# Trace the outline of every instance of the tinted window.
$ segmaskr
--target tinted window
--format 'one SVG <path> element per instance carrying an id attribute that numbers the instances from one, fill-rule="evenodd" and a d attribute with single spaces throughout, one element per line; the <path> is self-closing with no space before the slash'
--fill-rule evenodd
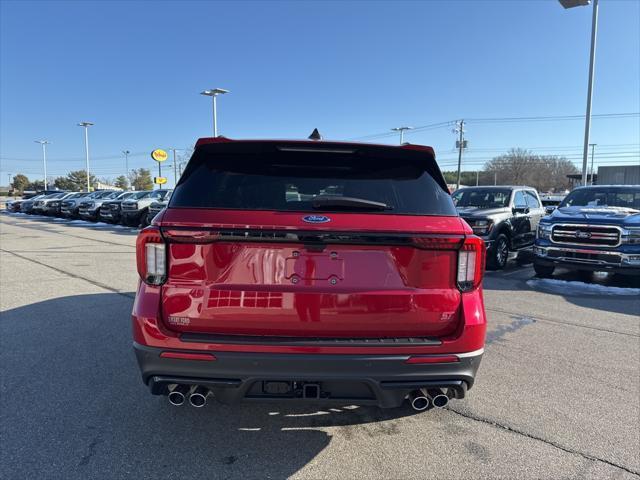
<path id="1" fill-rule="evenodd" d="M 492 208 L 503 208 L 508 206 L 511 194 L 511 190 L 507 189 L 488 189 L 484 188 L 480 189 L 469 188 L 465 188 L 455 192 L 452 196 L 456 207 L 469 207 Z"/>
<path id="2" fill-rule="evenodd" d="M 515 193 L 514 202 L 514 206 L 517 208 L 524 208 L 528 207 L 525 198 L 523 191 L 518 191 Z"/>
<path id="3" fill-rule="evenodd" d="M 457 215 L 450 196 L 436 181 L 428 171 L 428 159 L 420 158 L 421 162 L 392 158 L 358 155 L 321 153 L 286 150 L 265 155 L 254 153 L 246 156 L 220 154 L 213 156 L 202 154 L 193 157 L 171 197 L 170 207 L 292 211 L 351 211 L 393 214 L 437 215 Z M 386 208 L 372 208 L 371 202 L 382 204 Z"/>
<path id="4" fill-rule="evenodd" d="M 526 202 L 527 202 L 529 208 L 539 208 L 540 204 L 535 194 L 531 191 L 525 191 Z"/>
<path id="5" fill-rule="evenodd" d="M 611 207 L 628 208 L 636 210 L 640 210 L 640 188 L 628 187 L 630 188 L 583 188 L 572 191 L 562 202 L 560 207 L 580 206 L 589 207 Z"/>
<path id="6" fill-rule="evenodd" d="M 138 199 L 143 198 L 149 195 L 150 192 L 148 191 L 139 191 L 141 192 L 136 192 L 128 199 Z"/>

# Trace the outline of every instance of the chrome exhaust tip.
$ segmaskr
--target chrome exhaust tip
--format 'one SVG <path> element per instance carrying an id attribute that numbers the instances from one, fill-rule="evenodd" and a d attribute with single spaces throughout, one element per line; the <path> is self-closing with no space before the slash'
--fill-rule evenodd
<path id="1" fill-rule="evenodd" d="M 434 396 L 432 400 L 434 407 L 439 408 L 443 408 L 447 406 L 449 402 L 449 399 L 447 395 L 443 394 L 439 394 L 435 396 Z"/>
<path id="2" fill-rule="evenodd" d="M 205 406 L 207 401 L 206 399 L 209 392 L 205 387 L 201 386 L 196 386 L 193 390 L 189 396 L 189 402 L 191 406 L 197 408 L 201 408 Z"/>
<path id="3" fill-rule="evenodd" d="M 418 390 L 417 391 L 411 392 L 409 396 L 409 400 L 412 407 L 415 411 L 422 411 L 426 410 L 429 406 L 431 402 L 430 397 L 422 392 Z"/>
<path id="4" fill-rule="evenodd" d="M 189 392 L 190 388 L 188 385 L 177 385 L 168 395 L 169 403 L 175 406 L 179 406 L 183 405 L 186 399 L 186 394 Z"/>

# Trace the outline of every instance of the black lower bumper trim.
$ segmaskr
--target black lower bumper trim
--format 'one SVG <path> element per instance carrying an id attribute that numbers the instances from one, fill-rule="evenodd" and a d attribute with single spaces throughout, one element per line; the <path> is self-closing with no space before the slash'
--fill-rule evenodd
<path id="1" fill-rule="evenodd" d="M 640 268 L 631 266 L 626 267 L 626 266 L 606 264 L 593 264 L 581 262 L 571 262 L 564 260 L 553 260 L 553 258 L 536 256 L 534 262 L 537 264 L 544 266 L 550 266 L 564 268 L 571 270 L 596 271 L 615 273 L 623 275 L 638 276 L 640 275 Z"/>
<path id="2" fill-rule="evenodd" d="M 174 384 L 202 385 L 208 387 L 220 402 L 230 404 L 242 401 L 261 400 L 309 400 L 303 393 L 314 389 L 305 388 L 305 384 L 318 385 L 317 395 L 313 400 L 321 402 L 338 402 L 367 405 L 377 405 L 384 408 L 400 406 L 411 391 L 422 388 L 439 388 L 448 391 L 451 398 L 464 398 L 467 390 L 472 387 L 482 354 L 461 357 L 458 362 L 442 363 L 406 364 L 407 355 L 266 354 L 262 353 L 215 352 L 216 361 L 185 360 L 159 357 L 162 350 L 133 344 L 144 382 L 155 395 L 167 394 L 169 385 Z M 275 383 L 293 385 L 280 395 L 275 395 L 270 385 Z"/>

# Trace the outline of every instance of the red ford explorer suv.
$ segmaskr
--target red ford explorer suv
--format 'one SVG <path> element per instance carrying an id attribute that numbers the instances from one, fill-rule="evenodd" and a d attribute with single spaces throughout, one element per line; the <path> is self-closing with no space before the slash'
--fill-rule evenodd
<path id="1" fill-rule="evenodd" d="M 137 238 L 137 264 L 140 280 L 132 315 L 134 346 L 143 381 L 154 395 L 167 395 L 173 405 L 204 406 L 210 395 L 222 403 L 268 400 L 300 400 L 397 407 L 407 400 L 417 410 L 445 406 L 451 398 L 461 399 L 472 386 L 483 352 L 486 324 L 481 284 L 485 251 L 483 243 L 457 214 L 431 147 L 412 145 L 394 146 L 318 141 L 236 141 L 221 137 L 200 139 L 168 205 Z"/>

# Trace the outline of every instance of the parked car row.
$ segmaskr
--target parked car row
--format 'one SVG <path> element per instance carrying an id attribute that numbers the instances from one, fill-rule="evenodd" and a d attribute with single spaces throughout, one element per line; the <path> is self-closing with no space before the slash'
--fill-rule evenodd
<path id="1" fill-rule="evenodd" d="M 458 190 L 451 195 L 460 215 L 485 242 L 487 250 L 487 269 L 504 269 L 511 252 L 518 252 L 518 259 L 524 263 L 533 262 L 536 275 L 543 277 L 551 276 L 557 267 L 584 272 L 601 271 L 629 275 L 640 276 L 640 186 L 594 186 L 577 188 L 566 196 L 556 195 L 546 195 L 541 197 L 534 188 L 523 186 L 466 187 Z"/>
<path id="2" fill-rule="evenodd" d="M 156 214 L 165 206 L 171 194 L 172 190 L 130 191 L 101 190 L 92 192 L 43 191 L 30 198 L 13 201 L 7 204 L 7 209 L 12 212 L 17 212 L 42 215 L 111 223 L 119 223 L 129 226 L 147 226 Z"/>

